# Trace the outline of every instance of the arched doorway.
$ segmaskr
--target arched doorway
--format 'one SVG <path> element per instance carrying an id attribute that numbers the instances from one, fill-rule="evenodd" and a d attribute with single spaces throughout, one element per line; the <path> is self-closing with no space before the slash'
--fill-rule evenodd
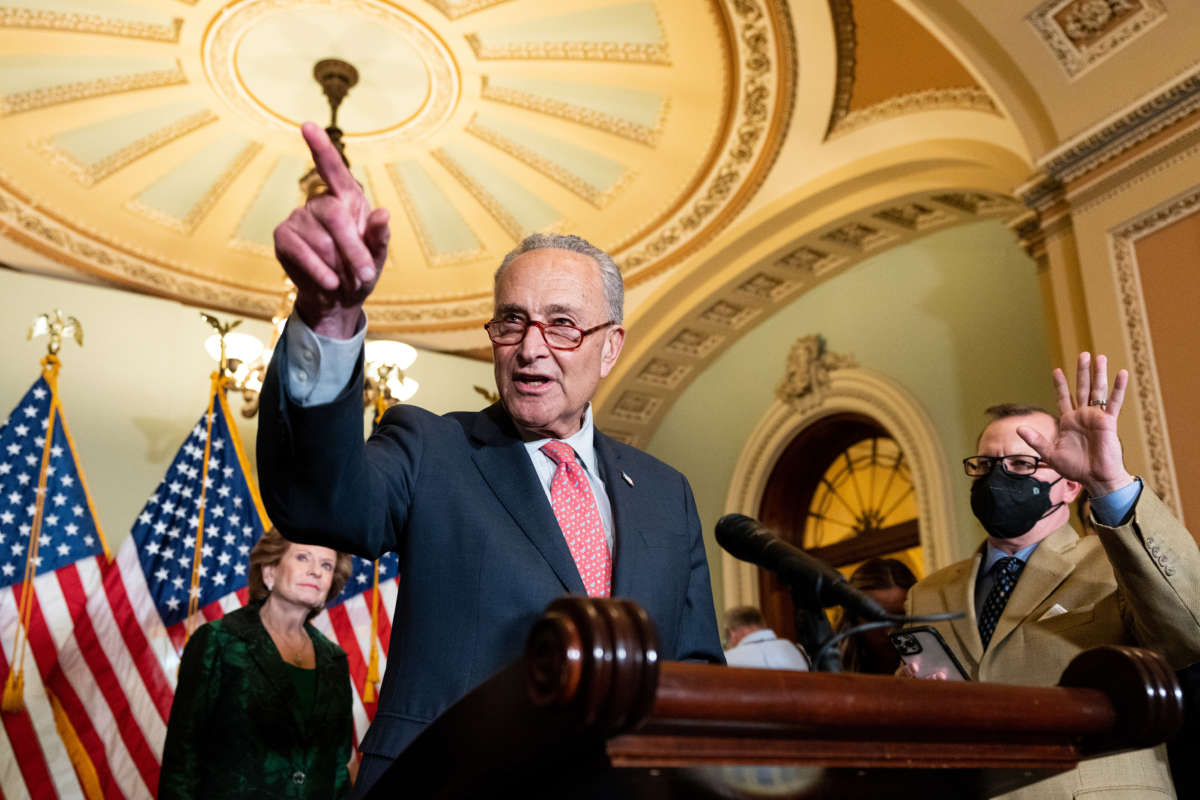
<path id="1" fill-rule="evenodd" d="M 919 577 L 923 572 L 918 505 L 911 466 L 898 442 L 881 423 L 864 414 L 846 412 L 821 417 L 797 433 L 779 455 L 766 480 L 757 517 L 783 539 L 849 575 L 860 562 L 873 557 L 892 557 L 904 561 Z M 771 627 L 784 637 L 796 638 L 791 593 L 772 573 L 760 570 L 760 605 Z"/>

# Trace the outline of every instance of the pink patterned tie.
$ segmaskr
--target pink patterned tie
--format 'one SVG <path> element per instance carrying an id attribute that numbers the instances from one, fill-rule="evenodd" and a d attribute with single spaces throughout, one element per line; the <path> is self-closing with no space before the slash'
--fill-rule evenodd
<path id="1" fill-rule="evenodd" d="M 611 575 L 611 561 L 603 526 L 597 505 L 586 475 L 576 459 L 574 450 L 565 442 L 552 440 L 540 448 L 557 466 L 551 482 L 551 505 L 588 594 L 592 597 L 606 597 L 610 595 Z"/>

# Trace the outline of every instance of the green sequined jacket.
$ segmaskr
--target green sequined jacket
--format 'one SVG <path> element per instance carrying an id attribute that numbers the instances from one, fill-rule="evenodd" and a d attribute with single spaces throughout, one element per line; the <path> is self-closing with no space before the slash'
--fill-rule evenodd
<path id="1" fill-rule="evenodd" d="M 341 798 L 350 786 L 347 770 L 352 738 L 351 691 L 346 654 L 309 624 L 305 626 L 314 645 L 317 673 L 315 698 L 302 703 L 280 655 L 259 617 L 260 604 L 252 604 L 200 627 L 185 646 L 168 727 L 159 782 L 159 800 L 182 798 Z"/>

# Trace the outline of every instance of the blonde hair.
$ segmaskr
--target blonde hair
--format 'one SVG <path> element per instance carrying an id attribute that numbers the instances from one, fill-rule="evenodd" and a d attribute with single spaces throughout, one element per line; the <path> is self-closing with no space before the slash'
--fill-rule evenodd
<path id="1" fill-rule="evenodd" d="M 251 551 L 248 584 L 250 602 L 264 602 L 270 593 L 263 580 L 262 571 L 265 566 L 278 566 L 292 543 L 273 527 L 266 531 Z M 351 554 L 335 551 L 336 560 L 330 588 L 322 606 L 311 610 L 305 620 L 310 620 L 342 591 L 352 572 L 353 567 Z"/>

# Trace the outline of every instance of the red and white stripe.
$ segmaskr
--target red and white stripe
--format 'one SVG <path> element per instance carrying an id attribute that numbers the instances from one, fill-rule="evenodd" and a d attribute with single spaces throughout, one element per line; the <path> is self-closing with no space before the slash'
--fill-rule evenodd
<path id="1" fill-rule="evenodd" d="M 0 800 L 6 797 L 80 797 L 84 793 L 57 730 L 45 689 L 57 696 L 96 770 L 105 798 L 152 798 L 155 793 L 185 625 L 164 626 L 148 590 L 132 538 L 126 541 L 112 565 L 103 565 L 103 557 L 88 558 L 37 579 L 25 674 L 25 713 L 4 715 L 0 729 Z M 376 706 L 361 701 L 370 653 L 371 589 L 315 617 L 314 625 L 347 652 L 351 676 L 356 739 L 362 739 Z M 7 677 L 17 623 L 20 584 L 0 593 L 0 681 Z M 380 674 L 384 671 L 397 591 L 396 578 L 381 583 L 378 623 Z M 201 609 L 201 622 L 218 618 L 246 603 L 245 588 Z"/>

